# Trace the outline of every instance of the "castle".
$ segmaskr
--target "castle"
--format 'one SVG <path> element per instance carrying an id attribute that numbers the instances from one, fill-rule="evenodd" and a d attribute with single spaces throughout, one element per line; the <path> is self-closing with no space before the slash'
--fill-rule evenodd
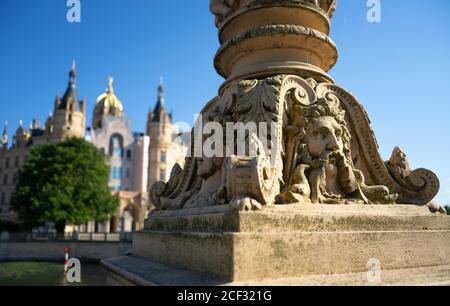
<path id="1" fill-rule="evenodd" d="M 167 181 L 170 175 L 170 171 L 175 163 L 182 163 L 187 145 L 173 143 L 175 129 L 172 122 L 172 114 L 168 113 L 164 99 L 164 88 L 162 80 L 158 88 L 158 97 L 155 108 L 149 111 L 146 133 L 133 132 L 130 120 L 124 118 L 124 106 L 114 92 L 113 78 L 109 78 L 107 90 L 97 98 L 93 113 L 91 127 L 86 127 L 86 100 L 78 100 L 76 85 L 77 76 L 75 63 L 69 74 L 69 83 L 64 95 L 55 99 L 54 108 L 43 127 L 34 119 L 27 130 L 21 122 L 13 138 L 12 145 L 9 146 L 7 124 L 5 124 L 1 140 L 0 157 L 0 220 L 15 221 L 16 217 L 10 206 L 10 202 L 16 187 L 18 172 L 24 164 L 32 147 L 36 145 L 58 142 L 70 137 L 84 138 L 110 156 L 111 175 L 109 184 L 112 192 L 120 198 L 120 204 L 115 214 L 107 222 L 100 224 L 93 222 L 80 226 L 67 226 L 67 232 L 127 232 L 141 229 L 150 207 L 147 193 L 149 186 L 160 180 Z"/>

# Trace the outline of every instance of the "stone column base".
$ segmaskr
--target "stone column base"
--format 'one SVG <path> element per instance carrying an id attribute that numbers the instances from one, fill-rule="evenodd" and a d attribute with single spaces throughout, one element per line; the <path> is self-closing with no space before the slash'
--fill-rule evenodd
<path id="1" fill-rule="evenodd" d="M 368 260 L 375 259 L 380 261 L 382 270 L 395 270 L 450 265 L 450 217 L 432 215 L 426 207 L 400 205 L 380 206 L 368 206 L 291 205 L 271 207 L 258 212 L 242 213 L 228 211 L 228 206 L 176 211 L 162 211 L 154 213 L 146 222 L 145 232 L 135 233 L 133 251 L 134 255 L 151 261 L 178 268 L 186 269 L 218 277 L 226 282 L 235 282 L 258 281 L 264 279 L 275 279 L 298 278 L 317 275 L 329 275 L 368 272 Z"/>

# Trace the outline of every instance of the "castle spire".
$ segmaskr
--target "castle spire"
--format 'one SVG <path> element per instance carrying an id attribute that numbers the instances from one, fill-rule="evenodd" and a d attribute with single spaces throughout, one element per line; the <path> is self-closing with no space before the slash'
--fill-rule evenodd
<path id="1" fill-rule="evenodd" d="M 8 137 L 7 130 L 8 122 L 6 121 L 4 125 L 4 127 L 2 137 L 2 146 L 5 147 L 7 146 L 8 141 Z"/>
<path id="2" fill-rule="evenodd" d="M 113 85 L 114 79 L 113 77 L 108 77 L 108 86 L 107 93 L 112 94 L 114 93 Z"/>
<path id="3" fill-rule="evenodd" d="M 76 79 L 77 75 L 76 70 L 76 65 L 75 61 L 73 61 L 71 71 L 70 69 L 69 77 L 69 81 L 68 86 L 64 95 L 57 107 L 58 107 L 59 110 L 67 110 L 71 107 L 69 106 L 72 105 L 73 111 L 80 112 L 81 112 L 81 108 L 80 103 L 77 96 L 76 89 Z"/>
<path id="4" fill-rule="evenodd" d="M 76 85 L 76 62 L 74 59 L 72 63 L 72 68 L 69 75 L 69 86 L 71 86 L 75 87 Z"/>
<path id="5" fill-rule="evenodd" d="M 153 122 L 160 122 L 165 121 L 162 119 L 168 115 L 166 110 L 164 92 L 165 94 L 164 88 L 163 77 L 160 78 L 160 83 L 158 87 L 158 97 L 156 105 L 153 112 Z"/>
<path id="6" fill-rule="evenodd" d="M 162 76 L 160 78 L 160 83 L 158 89 L 158 102 L 162 103 L 163 106 L 165 106 L 164 103 L 164 80 Z"/>

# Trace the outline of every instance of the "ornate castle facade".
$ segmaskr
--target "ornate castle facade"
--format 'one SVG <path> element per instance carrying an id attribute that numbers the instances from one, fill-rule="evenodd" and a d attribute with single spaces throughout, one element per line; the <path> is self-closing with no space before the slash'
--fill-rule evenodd
<path id="1" fill-rule="evenodd" d="M 167 112 L 164 100 L 164 88 L 162 82 L 159 86 L 156 107 L 148 113 L 147 133 L 132 132 L 131 121 L 125 118 L 123 104 L 115 94 L 112 79 L 109 80 L 107 90 L 97 98 L 92 119 L 92 127 L 86 129 L 86 101 L 77 98 L 75 65 L 69 75 L 69 83 L 65 93 L 62 97 L 57 97 L 54 104 L 54 110 L 47 120 L 45 126 L 41 127 L 37 120 L 33 120 L 28 130 L 24 128 L 22 121 L 14 136 L 11 147 L 9 146 L 7 125 L 5 123 L 0 151 L 0 219 L 11 221 L 15 219 L 15 215 L 11 209 L 10 202 L 16 187 L 18 172 L 24 164 L 31 149 L 35 145 L 46 144 L 61 141 L 69 137 L 75 137 L 84 138 L 92 143 L 110 157 L 111 174 L 109 184 L 112 192 L 120 198 L 120 204 L 115 214 L 107 222 L 100 224 L 93 222 L 80 226 L 69 226 L 66 231 L 89 232 L 126 232 L 141 229 L 150 207 L 148 199 L 148 186 L 157 181 L 168 180 L 171 169 L 175 163 L 183 161 L 186 148 L 184 144 L 176 144 L 172 141 L 174 137 L 174 128 L 172 122 L 172 115 Z"/>
<path id="2" fill-rule="evenodd" d="M 0 218 L 4 220 L 14 220 L 15 218 L 10 206 L 10 202 L 15 190 L 18 173 L 25 162 L 32 146 L 57 142 L 69 137 L 84 137 L 85 131 L 86 104 L 84 100 L 80 101 L 77 97 L 76 84 L 76 71 L 74 66 L 69 74 L 69 82 L 65 94 L 61 97 L 56 97 L 54 105 L 54 111 L 49 116 L 43 128 L 37 120 L 33 120 L 28 130 L 26 130 L 21 120 L 19 127 L 14 136 L 11 147 L 9 147 L 7 128 L 6 123 L 2 135 L 2 145 L 0 151 Z"/>

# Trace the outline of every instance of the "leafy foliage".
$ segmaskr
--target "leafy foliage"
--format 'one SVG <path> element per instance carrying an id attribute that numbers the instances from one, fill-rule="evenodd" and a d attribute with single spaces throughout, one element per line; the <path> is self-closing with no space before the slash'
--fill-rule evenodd
<path id="1" fill-rule="evenodd" d="M 15 195 L 12 200 L 12 207 L 17 213 L 25 228 L 31 229 L 49 222 L 53 223 L 59 232 L 63 231 L 66 224 L 80 225 L 92 221 L 104 222 L 114 212 L 118 205 L 118 199 L 112 196 L 108 185 L 110 169 L 107 163 L 107 157 L 99 150 L 91 144 L 82 139 L 72 138 L 56 144 L 37 146 L 32 149 L 26 163 L 19 174 Z"/>

